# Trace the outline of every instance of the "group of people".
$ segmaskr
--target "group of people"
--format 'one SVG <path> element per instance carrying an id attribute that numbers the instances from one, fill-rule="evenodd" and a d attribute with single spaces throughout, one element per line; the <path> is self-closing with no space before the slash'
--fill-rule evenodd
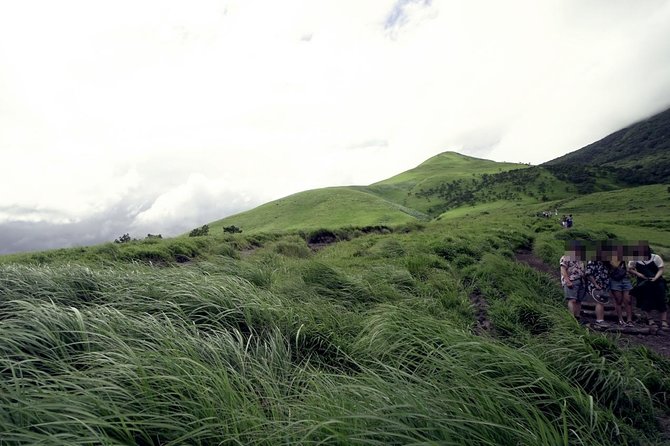
<path id="1" fill-rule="evenodd" d="M 668 329 L 666 295 L 666 283 L 663 277 L 664 265 L 663 259 L 659 255 L 652 253 L 647 242 L 639 242 L 632 244 L 621 243 L 614 241 L 603 241 L 590 243 L 574 240 L 568 242 L 565 254 L 560 260 L 561 281 L 569 310 L 578 319 L 580 315 L 581 304 L 589 295 L 596 302 L 596 324 L 604 324 L 604 305 L 612 298 L 620 325 L 633 325 L 632 297 L 636 298 L 638 306 L 649 314 L 654 311 L 658 312 L 661 328 Z M 651 316 L 648 323 L 655 324 Z"/>
<path id="2" fill-rule="evenodd" d="M 557 216 L 558 214 L 558 210 L 556 209 L 553 211 L 546 210 L 537 214 L 537 216 L 540 216 L 544 218 L 550 218 L 553 216 Z"/>
<path id="3" fill-rule="evenodd" d="M 572 214 L 567 215 L 569 216 L 563 215 L 560 221 L 561 226 L 565 228 L 571 228 L 573 225 L 573 218 Z"/>

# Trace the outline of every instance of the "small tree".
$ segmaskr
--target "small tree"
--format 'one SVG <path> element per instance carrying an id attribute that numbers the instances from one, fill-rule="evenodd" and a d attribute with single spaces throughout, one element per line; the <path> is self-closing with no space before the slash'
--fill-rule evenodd
<path id="1" fill-rule="evenodd" d="M 131 241 L 131 238 L 128 233 L 125 233 L 117 239 L 114 240 L 114 243 L 119 243 L 119 244 L 123 243 L 127 243 Z"/>
<path id="2" fill-rule="evenodd" d="M 223 231 L 226 233 L 230 233 L 232 234 L 237 233 L 241 233 L 242 231 L 240 228 L 235 226 L 236 225 L 230 225 L 232 226 L 223 227 Z"/>
<path id="3" fill-rule="evenodd" d="M 189 234 L 190 237 L 205 236 L 209 234 L 209 226 L 206 224 L 202 226 L 203 227 L 193 229 Z"/>

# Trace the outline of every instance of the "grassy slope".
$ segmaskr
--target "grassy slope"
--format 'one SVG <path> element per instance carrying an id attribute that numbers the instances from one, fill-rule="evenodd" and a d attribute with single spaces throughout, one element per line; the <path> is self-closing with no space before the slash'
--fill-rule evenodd
<path id="1" fill-rule="evenodd" d="M 101 248 L 97 254 L 113 262 L 102 268 L 100 257 L 85 257 L 80 249 L 56 259 L 27 254 L 20 261 L 40 260 L 45 265 L 23 266 L 13 263 L 0 266 L 0 374 L 0 429 L 7 444 L 47 442 L 67 444 L 213 444 L 224 440 L 245 444 L 392 444 L 405 443 L 554 445 L 559 444 L 636 444 L 638 440 L 654 441 L 653 411 L 663 407 L 670 384 L 670 362 L 640 349 L 621 350 L 607 338 L 584 331 L 564 310 L 560 289 L 548 278 L 512 261 L 512 252 L 541 236 L 559 243 L 564 232 L 555 227 L 541 230 L 544 221 L 532 217 L 532 206 L 519 204 L 469 215 L 449 216 L 410 233 L 363 235 L 313 253 L 299 236 L 214 235 L 183 240 L 164 240 Z M 192 242 L 194 261 L 179 267 L 158 267 L 118 260 L 126 250 L 174 248 L 176 243 Z M 476 334 L 476 315 L 467 296 L 475 292 L 485 297 L 495 332 Z M 598 231 L 579 221 L 581 232 Z"/>
<path id="2" fill-rule="evenodd" d="M 597 193 L 579 197 L 565 201 L 561 207 L 561 212 L 574 214 L 577 222 L 586 225 L 611 232 L 626 240 L 647 240 L 652 242 L 655 247 L 665 253 L 670 254 L 670 205 L 670 193 L 665 185 L 651 185 L 634 188 Z"/>
<path id="3" fill-rule="evenodd" d="M 565 311 L 560 289 L 551 279 L 513 261 L 514 250 L 531 247 L 548 262 L 555 263 L 566 237 L 648 239 L 664 257 L 669 258 L 667 187 L 658 185 L 573 197 L 566 184 L 539 174 L 553 202 L 539 203 L 526 192 L 540 192 L 536 183 L 515 201 L 495 200 L 454 209 L 423 225 L 405 225 L 411 231 L 368 235 L 351 230 L 349 239 L 313 253 L 297 231 L 328 227 L 406 224 L 426 216 L 399 203 L 420 207 L 413 191 L 502 169 L 498 164 L 445 153 L 408 172 L 365 188 L 328 188 L 300 193 L 211 224 L 211 236 L 134 242 L 0 257 L 0 433 L 7 444 L 211 444 L 226 441 L 243 444 L 404 444 L 408 443 L 553 445 L 558 444 L 652 444 L 658 440 L 653 416 L 666 409 L 670 392 L 670 362 L 642 348 L 621 349 L 608 338 L 585 331 Z M 575 215 L 576 227 L 570 231 L 562 230 L 554 219 L 536 218 L 537 211 L 554 208 Z M 472 295 L 484 297 L 494 331 L 479 333 Z M 224 235 L 220 227 L 233 224 L 244 228 L 244 234 Z M 511 187 L 506 183 L 495 183 L 484 194 Z"/>
<path id="4" fill-rule="evenodd" d="M 381 225 L 396 225 L 414 221 L 424 217 L 420 213 L 383 199 L 379 197 L 351 187 L 337 187 L 312 190 L 295 194 L 260 206 L 254 209 L 208 224 L 213 232 L 220 232 L 222 227 L 232 225 L 240 227 L 247 231 L 261 231 L 278 232 L 302 229 L 335 228 L 354 225 L 358 226 Z"/>
<path id="5" fill-rule="evenodd" d="M 387 199 L 424 212 L 431 206 L 430 202 L 423 198 L 417 198 L 414 194 L 422 189 L 428 189 L 446 181 L 461 179 L 470 179 L 475 175 L 488 174 L 527 167 L 526 165 L 514 163 L 501 163 L 467 156 L 454 152 L 444 152 L 431 158 L 414 168 L 385 180 L 368 186 L 368 190 Z"/>
<path id="6" fill-rule="evenodd" d="M 431 219 L 424 212 L 441 200 L 415 196 L 419 190 L 439 185 L 443 182 L 464 179 L 470 180 L 476 176 L 487 173 L 497 173 L 513 169 L 527 168 L 523 164 L 501 163 L 465 156 L 452 152 L 445 152 L 430 159 L 415 168 L 384 181 L 368 186 L 336 187 L 306 191 L 265 204 L 254 209 L 208 224 L 215 233 L 225 226 L 235 225 L 248 232 L 297 230 L 298 229 L 334 228 L 347 226 L 398 225 L 413 221 Z M 558 191 L 553 198 L 563 197 L 565 185 L 544 174 L 544 178 L 550 190 Z"/>

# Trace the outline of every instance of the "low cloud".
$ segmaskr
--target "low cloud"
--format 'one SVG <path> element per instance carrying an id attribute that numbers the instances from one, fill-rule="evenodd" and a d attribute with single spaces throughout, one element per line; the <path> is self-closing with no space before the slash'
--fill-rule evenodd
<path id="1" fill-rule="evenodd" d="M 226 181 L 211 179 L 202 174 L 192 174 L 186 182 L 175 187 L 158 196 L 149 208 L 137 214 L 132 223 L 132 227 L 136 232 L 150 230 L 157 232 L 162 232 L 172 235 L 241 211 L 261 203 L 243 191 L 232 189 Z"/>
<path id="2" fill-rule="evenodd" d="M 0 224 L 0 254 L 5 254 L 17 252 L 44 250 L 77 246 L 83 246 L 112 241 L 119 236 L 127 232 L 133 217 L 128 215 L 128 209 L 118 206 L 75 222 L 65 223 L 56 223 L 48 221 L 6 221 Z"/>
<path id="3" fill-rule="evenodd" d="M 192 174 L 186 181 L 173 187 L 153 198 L 136 194 L 125 195 L 115 204 L 101 212 L 75 220 L 64 220 L 58 212 L 40 213 L 19 207 L 0 207 L 0 213 L 7 217 L 0 224 L 0 254 L 92 245 L 111 241 L 128 232 L 133 238 L 144 238 L 148 233 L 175 236 L 207 223 L 261 204 L 262 200 L 242 191 L 233 189 L 224 181 L 211 179 L 201 174 Z"/>

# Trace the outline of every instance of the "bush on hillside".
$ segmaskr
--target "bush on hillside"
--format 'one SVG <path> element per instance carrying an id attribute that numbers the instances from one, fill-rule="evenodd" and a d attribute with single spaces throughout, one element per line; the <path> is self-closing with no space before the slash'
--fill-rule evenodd
<path id="1" fill-rule="evenodd" d="M 203 227 L 193 229 L 189 234 L 189 237 L 207 236 L 209 233 L 209 226 L 206 224 L 202 226 Z"/>
<path id="2" fill-rule="evenodd" d="M 132 240 L 128 233 L 126 233 L 114 240 L 114 243 L 120 244 L 124 243 L 128 243 Z"/>
<path id="3" fill-rule="evenodd" d="M 234 225 L 229 226 L 223 227 L 223 232 L 226 233 L 234 234 L 237 233 L 242 233 L 242 230 L 238 227 Z"/>

